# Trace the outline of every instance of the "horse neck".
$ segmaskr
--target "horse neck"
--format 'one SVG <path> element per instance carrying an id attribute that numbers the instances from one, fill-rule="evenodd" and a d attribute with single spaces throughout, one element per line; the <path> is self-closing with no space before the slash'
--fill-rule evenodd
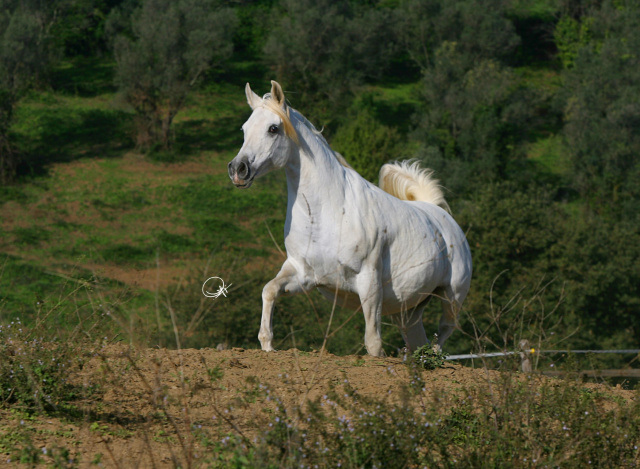
<path id="1" fill-rule="evenodd" d="M 330 194 L 334 203 L 344 199 L 343 182 L 344 167 L 340 164 L 331 149 L 322 137 L 318 135 L 301 121 L 296 121 L 295 125 L 300 143 L 286 168 L 287 179 L 290 196 L 302 192 L 305 196 L 306 201 L 301 203 L 310 203 L 311 199 L 317 199 L 317 203 L 327 203 L 326 194 Z"/>

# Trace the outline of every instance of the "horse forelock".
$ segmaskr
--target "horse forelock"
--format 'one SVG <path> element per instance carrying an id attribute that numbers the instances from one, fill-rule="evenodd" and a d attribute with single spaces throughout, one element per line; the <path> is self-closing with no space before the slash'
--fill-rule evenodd
<path id="1" fill-rule="evenodd" d="M 299 145 L 299 138 L 291 120 L 288 106 L 283 107 L 273 100 L 270 93 L 266 93 L 263 99 L 262 106 L 280 117 L 284 130 L 286 136 Z"/>

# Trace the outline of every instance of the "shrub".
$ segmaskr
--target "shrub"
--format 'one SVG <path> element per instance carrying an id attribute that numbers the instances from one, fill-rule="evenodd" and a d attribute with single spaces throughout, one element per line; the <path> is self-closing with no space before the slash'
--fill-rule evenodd
<path id="1" fill-rule="evenodd" d="M 339 128 L 331 142 L 334 149 L 343 155 L 351 166 L 366 179 L 371 182 L 376 182 L 382 165 L 395 158 L 400 138 L 398 132 L 393 128 L 385 126 L 375 119 L 371 111 L 365 108 L 359 111 L 356 116 L 345 125 Z"/>
<path id="2" fill-rule="evenodd" d="M 435 349 L 429 344 L 419 347 L 419 348 L 413 352 L 412 357 L 419 366 L 427 370 L 433 370 L 437 368 L 443 367 L 447 356 L 448 355 L 440 350 Z"/>
<path id="3" fill-rule="evenodd" d="M 16 404 L 31 411 L 55 410 L 80 396 L 82 389 L 70 383 L 70 374 L 81 359 L 74 345 L 65 340 L 57 340 L 36 334 L 18 318 L 9 323 L 0 325 L 0 405 L 11 405 Z"/>
<path id="4" fill-rule="evenodd" d="M 640 407 L 611 399 L 593 392 L 572 381 L 522 381 L 508 373 L 490 375 L 490 383 L 482 382 L 462 387 L 454 394 L 446 394 L 436 388 L 414 391 L 404 387 L 399 396 L 367 397 L 354 390 L 347 381 L 330 392 L 298 408 L 287 407 L 269 388 L 262 386 L 268 399 L 276 402 L 276 410 L 266 430 L 257 426 L 257 436 L 250 440 L 238 434 L 227 435 L 212 447 L 204 459 L 213 467 L 274 467 L 295 468 L 332 467 L 353 468 L 466 467 L 634 467 L 640 441 Z"/>

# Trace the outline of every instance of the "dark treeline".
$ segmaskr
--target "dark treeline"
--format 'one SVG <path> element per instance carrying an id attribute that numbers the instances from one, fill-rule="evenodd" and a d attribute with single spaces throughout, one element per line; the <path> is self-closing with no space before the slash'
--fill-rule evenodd
<path id="1" fill-rule="evenodd" d="M 474 282 L 465 309 L 475 318 L 478 335 L 494 323 L 496 313 L 519 323 L 520 331 L 490 331 L 492 340 L 507 342 L 535 327 L 564 338 L 579 328 L 564 345 L 600 348 L 637 345 L 640 304 L 640 39 L 640 4 L 634 1 L 563 0 L 531 2 L 511 0 L 272 0 L 227 2 L 211 0 L 0 0 L 0 177 L 7 184 L 29 160 L 11 142 L 12 111 L 29 87 L 46 86 L 47 73 L 57 61 L 82 56 L 111 58 L 116 61 L 115 84 L 135 115 L 137 148 L 144 152 L 171 151 L 175 140 L 172 123 L 190 91 L 207 81 L 242 81 L 232 62 L 251 62 L 260 79 L 277 79 L 286 88 L 291 104 L 324 130 L 328 139 L 364 177 L 375 182 L 380 165 L 391 159 L 417 158 L 437 173 L 458 222 L 467 231 L 474 258 Z M 376 86 L 409 89 L 409 95 L 395 102 L 375 91 Z M 467 339 L 460 334 L 452 336 L 452 346 Z M 471 320 L 461 326 L 473 336 Z"/>

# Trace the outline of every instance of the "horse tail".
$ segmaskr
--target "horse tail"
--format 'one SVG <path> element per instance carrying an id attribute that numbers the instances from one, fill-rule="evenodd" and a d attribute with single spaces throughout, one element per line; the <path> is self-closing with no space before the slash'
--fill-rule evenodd
<path id="1" fill-rule="evenodd" d="M 379 187 L 386 192 L 402 200 L 413 201 L 424 201 L 437 205 L 450 212 L 449 208 L 438 180 L 433 178 L 433 171 L 428 169 L 420 168 L 418 161 L 407 160 L 400 162 L 395 162 L 383 165 L 379 174 Z"/>

